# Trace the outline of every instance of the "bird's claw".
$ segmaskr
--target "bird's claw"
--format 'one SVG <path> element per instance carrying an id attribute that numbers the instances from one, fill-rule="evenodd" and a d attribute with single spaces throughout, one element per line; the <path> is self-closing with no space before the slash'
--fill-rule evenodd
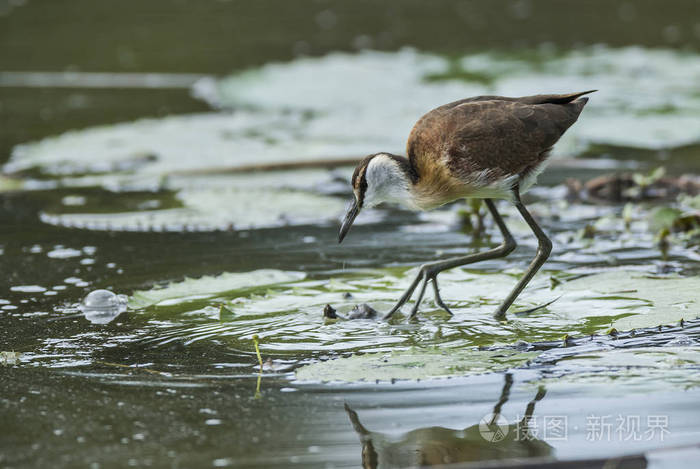
<path id="1" fill-rule="evenodd" d="M 433 280 L 434 296 L 436 304 L 441 308 L 447 312 L 450 316 L 454 315 L 452 312 L 444 302 L 441 297 L 441 296 L 439 292 L 439 288 L 437 282 L 437 278 L 436 276 Z"/>

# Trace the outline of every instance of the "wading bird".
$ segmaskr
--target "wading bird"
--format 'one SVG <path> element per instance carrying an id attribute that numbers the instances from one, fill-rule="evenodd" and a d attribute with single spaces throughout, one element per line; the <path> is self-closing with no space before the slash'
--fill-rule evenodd
<path id="1" fill-rule="evenodd" d="M 410 317 L 417 313 L 428 283 L 432 281 L 436 303 L 452 315 L 440 295 L 436 275 L 445 270 L 484 260 L 507 256 L 516 247 L 516 243 L 496 208 L 493 199 L 504 199 L 513 203 L 538 239 L 538 250 L 526 272 L 496 311 L 495 316 L 502 319 L 513 302 L 549 256 L 552 243 L 521 202 L 520 195 L 530 187 L 544 168 L 551 148 L 577 119 L 588 99 L 580 97 L 596 90 L 558 95 L 539 95 L 515 98 L 495 96 L 482 96 L 465 99 L 440 106 L 421 117 L 411 131 L 407 144 L 408 158 L 387 153 L 378 153 L 365 157 L 357 166 L 352 177 L 354 200 L 343 220 L 339 235 L 339 243 L 345 238 L 354 220 L 362 209 L 384 202 L 400 203 L 414 210 L 428 210 L 462 198 L 483 198 L 503 237 L 502 245 L 487 251 L 423 264 L 412 283 L 384 318 L 389 318 L 410 299 L 418 284 L 423 281 Z"/>

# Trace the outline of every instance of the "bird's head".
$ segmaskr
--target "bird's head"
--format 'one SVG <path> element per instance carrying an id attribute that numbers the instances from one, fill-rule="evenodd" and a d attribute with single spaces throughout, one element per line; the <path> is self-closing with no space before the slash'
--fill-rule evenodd
<path id="1" fill-rule="evenodd" d="M 363 158 L 355 169 L 351 180 L 354 196 L 353 200 L 343 220 L 338 239 L 341 243 L 357 216 L 363 208 L 375 206 L 383 202 L 407 202 L 410 182 L 408 161 L 402 157 L 385 153 L 377 153 Z"/>

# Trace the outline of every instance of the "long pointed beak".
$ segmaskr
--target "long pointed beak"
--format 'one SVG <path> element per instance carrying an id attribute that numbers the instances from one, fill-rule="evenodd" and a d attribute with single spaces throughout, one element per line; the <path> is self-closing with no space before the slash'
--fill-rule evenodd
<path id="1" fill-rule="evenodd" d="M 338 242 L 341 243 L 345 237 L 353 223 L 360 210 L 357 203 L 357 199 L 353 199 L 352 205 L 348 210 L 343 220 L 341 228 L 339 234 L 338 238 Z"/>

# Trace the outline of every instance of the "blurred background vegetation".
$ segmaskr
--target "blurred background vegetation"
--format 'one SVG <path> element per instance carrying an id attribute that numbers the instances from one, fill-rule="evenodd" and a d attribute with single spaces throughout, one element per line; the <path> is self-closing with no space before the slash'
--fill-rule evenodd
<path id="1" fill-rule="evenodd" d="M 697 0 L 656 1 L 652 0 L 558 0 L 426 1 L 408 0 L 306 1 L 264 0 L 244 2 L 220 0 L 171 0 L 96 2 L 89 0 L 0 0 L 0 163 L 8 158 L 12 145 L 87 125 L 124 121 L 138 117 L 204 110 L 206 106 L 180 90 L 64 89 L 59 87 L 27 88 L 2 79 L 2 71 L 83 72 L 158 72 L 220 75 L 273 61 L 286 61 L 301 55 L 319 56 L 331 51 L 353 51 L 365 48 L 394 51 L 406 45 L 434 53 L 460 56 L 471 52 L 549 47 L 567 49 L 590 45 L 665 47 L 696 50 L 700 49 L 700 25 Z"/>

